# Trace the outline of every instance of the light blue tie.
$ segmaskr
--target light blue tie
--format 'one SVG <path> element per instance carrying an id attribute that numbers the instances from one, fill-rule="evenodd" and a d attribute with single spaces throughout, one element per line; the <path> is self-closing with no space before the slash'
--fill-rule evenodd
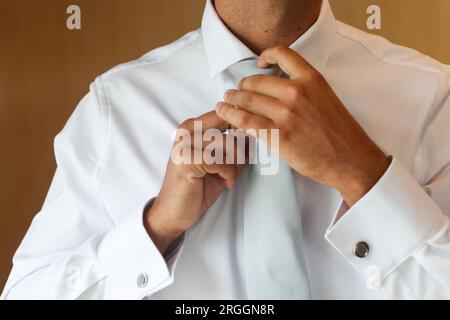
<path id="1" fill-rule="evenodd" d="M 261 175 L 263 167 L 260 161 L 249 167 L 244 206 L 244 231 L 246 263 L 247 293 L 249 299 L 310 299 L 310 289 L 304 259 L 302 247 L 302 235 L 301 212 L 298 204 L 294 172 L 286 163 L 279 159 L 279 169 L 277 173 L 270 175 Z M 252 58 L 241 61 L 231 66 L 228 70 L 238 81 L 245 77 L 258 74 L 275 74 L 280 72 L 275 68 L 271 69 L 261 69 L 257 67 L 256 59 Z M 258 141 L 257 145 L 261 152 L 268 151 L 263 141 Z"/>

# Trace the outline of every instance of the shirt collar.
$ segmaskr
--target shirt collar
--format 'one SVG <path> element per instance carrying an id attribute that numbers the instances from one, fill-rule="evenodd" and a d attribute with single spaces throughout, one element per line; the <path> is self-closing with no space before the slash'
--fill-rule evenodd
<path id="1" fill-rule="evenodd" d="M 244 44 L 227 28 L 218 15 L 213 4 L 213 0 L 207 0 L 202 22 L 201 30 L 211 78 L 213 78 L 233 64 L 243 59 L 255 57 L 255 53 Z M 322 0 L 322 6 L 318 20 L 299 38 L 289 47 L 301 55 L 319 71 L 322 72 L 328 60 L 336 31 L 336 21 L 330 6 L 328 0 Z"/>

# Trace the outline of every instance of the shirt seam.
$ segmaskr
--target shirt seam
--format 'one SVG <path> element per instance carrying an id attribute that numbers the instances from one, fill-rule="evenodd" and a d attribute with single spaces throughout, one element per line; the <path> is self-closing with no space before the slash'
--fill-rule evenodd
<path id="1" fill-rule="evenodd" d="M 174 42 L 161 47 L 155 49 L 148 52 L 142 56 L 134 60 L 120 64 L 107 71 L 100 76 L 102 78 L 119 73 L 124 71 L 143 66 L 156 64 L 161 62 L 167 59 L 173 54 L 186 47 L 196 40 L 200 37 L 200 33 L 198 29 L 186 34 Z M 170 51 L 163 55 L 158 55 L 160 49 L 164 49 L 164 47 L 175 46 Z M 187 40 L 183 43 L 178 43 L 183 41 L 185 39 Z"/>
<path id="2" fill-rule="evenodd" d="M 441 80 L 439 81 L 438 87 L 435 91 L 427 112 L 426 115 L 425 120 L 419 133 L 417 137 L 416 144 L 412 158 L 413 162 L 412 166 L 412 170 L 418 180 L 424 182 L 425 178 L 424 176 L 426 167 L 425 159 L 420 159 L 422 140 L 427 129 L 429 122 L 430 116 L 434 111 L 436 109 L 441 85 Z M 376 52 L 363 42 L 348 35 L 343 31 L 337 28 L 337 34 L 357 44 L 367 50 L 371 55 L 384 64 L 407 68 L 411 68 L 423 72 L 432 73 L 438 76 L 442 79 L 443 71 L 426 69 L 410 64 L 402 64 L 397 62 L 386 60 L 379 56 Z M 417 163 L 420 166 L 416 166 Z"/>
<path id="3" fill-rule="evenodd" d="M 425 174 L 427 165 L 427 159 L 425 150 L 423 146 L 424 142 L 423 140 L 430 125 L 439 113 L 437 109 L 441 109 L 437 107 L 441 104 L 441 99 L 439 98 L 439 94 L 442 88 L 442 78 L 443 76 L 441 72 L 440 77 L 439 86 L 435 93 L 431 106 L 427 113 L 426 118 L 420 132 L 418 139 L 417 146 L 414 153 L 413 160 L 414 162 L 413 167 L 413 171 L 420 175 L 419 180 L 422 181 L 422 184 L 429 184 L 426 180 Z M 442 106 L 445 104 L 446 98 L 450 97 L 450 92 L 447 92 L 447 94 L 444 94 L 442 98 Z M 420 166 L 418 167 L 414 166 L 417 162 Z"/>
<path id="4" fill-rule="evenodd" d="M 442 71 L 422 68 L 412 64 L 403 64 L 398 62 L 386 60 L 381 57 L 371 48 L 360 40 L 356 39 L 349 35 L 345 34 L 345 31 L 340 30 L 339 26 L 336 32 L 341 36 L 359 45 L 364 48 L 374 57 L 381 62 L 387 64 L 401 67 L 410 68 L 420 71 L 425 72 L 434 73 L 432 74 L 442 75 Z M 402 47 L 397 45 L 393 44 L 391 45 L 395 46 Z M 420 55 L 423 55 L 419 52 L 416 52 Z M 348 25 L 343 24 L 346 26 Z"/>
<path id="5" fill-rule="evenodd" d="M 403 262 L 397 268 L 397 270 L 399 277 L 408 289 L 413 297 L 417 300 L 419 296 L 416 291 L 414 287 L 410 285 L 400 268 L 401 265 L 406 262 L 406 260 Z M 410 257 L 413 259 L 414 259 L 412 256 Z"/>
<path id="6" fill-rule="evenodd" d="M 95 180 L 95 185 L 98 186 L 100 182 L 107 157 L 109 149 L 110 142 L 111 128 L 110 130 L 111 125 L 110 112 L 111 106 L 110 101 L 108 97 L 107 91 L 100 76 L 96 80 L 94 84 L 95 86 L 95 95 L 99 106 L 100 116 L 100 123 L 102 135 L 101 140 L 101 149 L 99 153 L 99 158 L 94 169 L 93 176 Z"/>

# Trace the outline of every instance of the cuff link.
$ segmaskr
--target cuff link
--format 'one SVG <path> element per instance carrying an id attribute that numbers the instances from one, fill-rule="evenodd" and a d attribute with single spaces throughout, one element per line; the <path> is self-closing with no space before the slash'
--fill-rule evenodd
<path id="1" fill-rule="evenodd" d="M 370 249 L 369 245 L 365 242 L 358 242 L 355 246 L 353 250 L 354 254 L 359 258 L 364 258 L 368 256 Z"/>
<path id="2" fill-rule="evenodd" d="M 138 275 L 137 280 L 137 287 L 141 289 L 146 287 L 148 283 L 148 275 L 146 273 L 142 273 Z"/>

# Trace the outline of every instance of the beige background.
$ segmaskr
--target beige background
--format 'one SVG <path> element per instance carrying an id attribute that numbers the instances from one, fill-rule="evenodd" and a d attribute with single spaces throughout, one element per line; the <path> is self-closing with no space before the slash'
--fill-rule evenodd
<path id="1" fill-rule="evenodd" d="M 153 48 L 174 40 L 186 32 L 199 26 L 204 4 L 203 0 L 81 0 L 74 1 L 58 0 L 1 0 L 0 5 L 0 288 L 2 288 L 11 267 L 11 257 L 28 227 L 34 214 L 39 211 L 55 168 L 52 146 L 53 138 L 63 125 L 95 76 L 121 62 L 133 59 Z M 391 40 L 420 50 L 446 63 L 450 63 L 450 0 L 332 0 L 336 15 L 340 19 L 364 29 L 367 16 L 366 11 L 369 4 L 378 4 L 382 7 L 383 30 L 374 32 L 386 36 Z M 68 31 L 65 26 L 67 5 L 77 3 L 82 8 L 82 31 Z"/>

